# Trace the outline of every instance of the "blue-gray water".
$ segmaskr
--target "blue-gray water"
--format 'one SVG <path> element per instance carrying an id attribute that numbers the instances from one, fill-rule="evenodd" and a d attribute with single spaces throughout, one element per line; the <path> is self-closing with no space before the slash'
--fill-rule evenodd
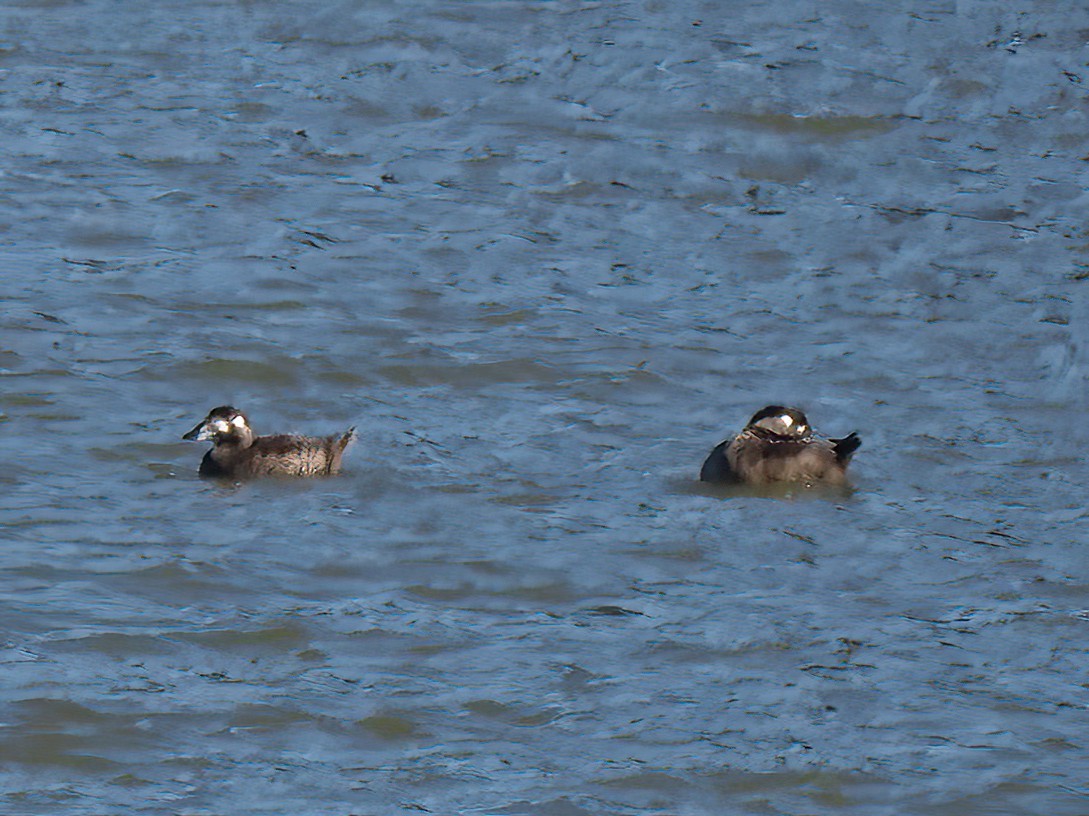
<path id="1" fill-rule="evenodd" d="M 0 9 L 0 285 L 2 292 L 0 811 L 13 814 L 520 814 L 546 816 L 637 814 L 1083 814 L 1089 811 L 1086 763 L 1089 584 L 1085 536 L 1089 113 L 1089 14 L 1069 4 L 790 2 L 134 2 L 25 0 Z M 725 497 L 694 482 L 703 455 L 764 403 L 798 403 L 825 434 L 861 433 L 853 497 L 838 500 Z M 214 404 L 244 407 L 260 432 L 360 430 L 343 477 L 310 483 L 264 482 L 229 491 L 195 478 L 203 448 L 178 439 Z"/>

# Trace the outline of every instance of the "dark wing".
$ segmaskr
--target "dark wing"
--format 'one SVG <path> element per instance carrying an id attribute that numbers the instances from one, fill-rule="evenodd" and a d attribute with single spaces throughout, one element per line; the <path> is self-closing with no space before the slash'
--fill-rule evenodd
<path id="1" fill-rule="evenodd" d="M 700 473 L 700 480 L 706 482 L 731 482 L 737 480 L 737 475 L 731 467 L 726 455 L 727 448 L 732 440 L 726 440 L 714 448 L 703 464 Z"/>
<path id="2" fill-rule="evenodd" d="M 329 456 L 327 450 L 328 440 L 289 435 L 263 436 L 255 440 L 252 446 L 245 450 L 247 461 L 246 468 L 250 475 L 312 476 L 327 473 Z"/>
<path id="3" fill-rule="evenodd" d="M 248 450 L 252 455 L 264 457 L 271 456 L 283 456 L 308 444 L 309 440 L 305 437 L 289 434 L 263 436 L 256 438 Z"/>
<path id="4" fill-rule="evenodd" d="M 354 428 L 340 436 L 314 437 L 283 435 L 261 437 L 245 452 L 249 455 L 250 467 L 254 474 L 277 474 L 299 476 L 316 476 L 333 475 L 339 472 L 343 452 L 355 437 Z"/>

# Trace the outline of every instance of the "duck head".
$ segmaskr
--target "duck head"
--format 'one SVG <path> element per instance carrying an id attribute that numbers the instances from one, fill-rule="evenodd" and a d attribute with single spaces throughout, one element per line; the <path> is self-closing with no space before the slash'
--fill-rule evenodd
<path id="1" fill-rule="evenodd" d="M 186 440 L 211 441 L 216 445 L 231 444 L 247 447 L 252 443 L 254 436 L 247 418 L 243 413 L 231 406 L 221 406 L 213 409 L 203 421 L 181 437 Z"/>
<path id="2" fill-rule="evenodd" d="M 799 440 L 808 439 L 811 435 L 811 429 L 804 413 L 798 409 L 775 405 L 764 407 L 750 419 L 746 429 L 761 429 L 777 436 Z"/>

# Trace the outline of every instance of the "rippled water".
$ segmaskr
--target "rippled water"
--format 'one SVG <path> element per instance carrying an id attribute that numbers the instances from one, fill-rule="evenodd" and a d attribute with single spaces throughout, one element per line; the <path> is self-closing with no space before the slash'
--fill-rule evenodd
<path id="1" fill-rule="evenodd" d="M 4 301 L 0 356 L 3 674 L 0 739 L 3 809 L 14 814 L 722 814 L 1085 814 L 1089 593 L 1084 545 L 1087 246 L 1085 177 L 1089 24 L 1064 4 L 1034 3 L 1015 13 L 991 3 L 407 2 L 26 2 L 0 10 L 0 207 Z M 850 497 L 728 496 L 694 482 L 703 456 L 759 407 L 775 401 L 801 405 L 823 433 L 863 435 Z M 179 439 L 212 405 L 243 406 L 260 432 L 360 430 L 342 478 L 224 488 L 195 478 L 202 448 Z"/>

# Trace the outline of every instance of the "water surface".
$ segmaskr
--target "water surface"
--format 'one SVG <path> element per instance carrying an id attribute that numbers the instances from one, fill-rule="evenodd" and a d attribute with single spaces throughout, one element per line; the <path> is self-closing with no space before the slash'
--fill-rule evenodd
<path id="1" fill-rule="evenodd" d="M 1083 553 L 1086 344 L 1085 29 L 1066 6 L 1038 3 L 1019 13 L 984 3 L 449 2 L 124 4 L 62 1 L 13 3 L 0 13 L 0 214 L 5 301 L 0 348 L 3 675 L 0 741 L 4 810 L 22 814 L 388 813 L 587 814 L 1084 814 L 1089 806 L 1084 770 L 1089 583 Z M 825 434 L 861 433 L 853 495 L 836 497 L 725 495 L 693 481 L 709 449 L 770 401 L 801 405 Z M 223 488 L 195 478 L 202 449 L 179 439 L 214 404 L 240 405 L 260 431 L 329 433 L 357 424 L 361 438 L 338 479 Z"/>

